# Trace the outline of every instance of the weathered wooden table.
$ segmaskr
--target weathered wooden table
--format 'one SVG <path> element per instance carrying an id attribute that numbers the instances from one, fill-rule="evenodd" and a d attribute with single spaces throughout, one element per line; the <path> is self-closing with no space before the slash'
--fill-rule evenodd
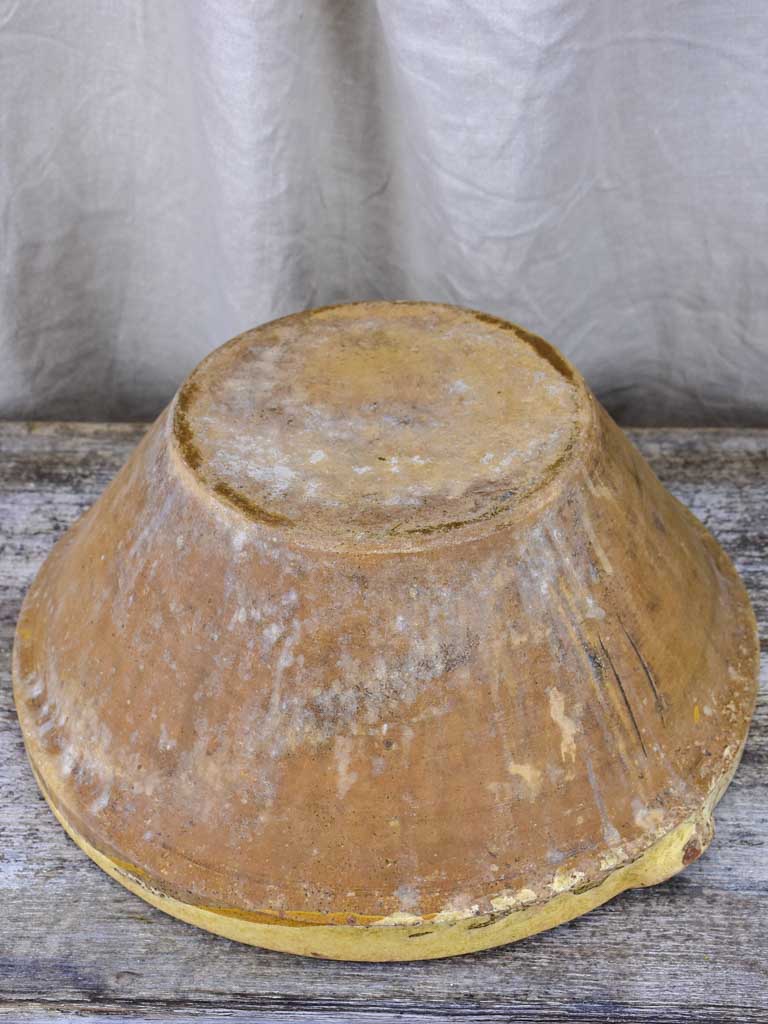
<path id="1" fill-rule="evenodd" d="M 768 674 L 763 669 L 761 698 L 741 766 L 717 813 L 717 835 L 708 853 L 680 876 L 657 888 L 627 893 L 585 917 L 512 946 L 457 959 L 409 964 L 344 964 L 292 957 L 245 947 L 193 929 L 150 908 L 100 872 L 65 835 L 43 803 L 26 761 L 11 696 L 10 662 L 13 631 L 23 593 L 54 541 L 97 496 L 143 433 L 139 425 L 0 424 L 0 1013 L 13 1021 L 142 1020 L 399 1022 L 490 1021 L 768 1021 Z M 760 624 L 764 654 L 768 628 L 768 431 L 642 430 L 631 434 L 665 484 L 703 520 L 732 556 L 749 589 Z"/>

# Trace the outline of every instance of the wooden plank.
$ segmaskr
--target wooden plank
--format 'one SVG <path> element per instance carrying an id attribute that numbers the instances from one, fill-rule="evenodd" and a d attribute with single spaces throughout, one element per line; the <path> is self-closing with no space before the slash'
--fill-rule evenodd
<path id="1" fill-rule="evenodd" d="M 0 900 L 0 1014 L 14 1021 L 86 1020 L 332 1021 L 336 1022 L 541 1021 L 768 1021 L 768 675 L 763 668 L 759 706 L 741 767 L 717 814 L 717 836 L 709 852 L 681 876 L 653 889 L 628 893 L 587 916 L 516 945 L 454 960 L 392 965 L 330 963 L 291 957 L 238 945 L 196 930 L 153 910 L 106 877 L 73 846 L 45 807 L 27 765 L 10 695 L 10 648 L 21 597 L 55 538 L 94 500 L 143 433 L 140 425 L 0 423 Z M 760 622 L 764 651 L 768 629 L 768 431 L 642 430 L 631 434 L 669 489 L 687 503 L 724 544 L 746 581 Z"/>

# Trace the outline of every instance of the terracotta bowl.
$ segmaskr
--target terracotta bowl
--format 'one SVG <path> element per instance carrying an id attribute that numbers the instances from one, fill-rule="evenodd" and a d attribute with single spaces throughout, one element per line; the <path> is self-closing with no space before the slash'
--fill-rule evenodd
<path id="1" fill-rule="evenodd" d="M 469 952 L 518 939 L 584 913 L 627 888 L 661 882 L 701 854 L 712 838 L 712 811 L 738 764 L 755 698 L 758 651 L 754 618 L 734 568 L 702 525 L 667 492 L 567 361 L 542 339 L 494 317 L 443 305 L 373 302 L 314 310 L 268 324 L 228 342 L 195 370 L 95 506 L 57 544 L 28 593 L 18 627 L 13 673 L 18 712 L 37 781 L 63 827 L 96 863 L 129 889 L 169 914 L 234 939 L 289 952 L 355 960 L 417 959 Z"/>

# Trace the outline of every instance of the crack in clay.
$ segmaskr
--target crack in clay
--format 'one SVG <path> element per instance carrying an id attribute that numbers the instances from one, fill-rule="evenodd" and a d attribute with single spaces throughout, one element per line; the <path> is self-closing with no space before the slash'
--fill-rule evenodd
<path id="1" fill-rule="evenodd" d="M 664 701 L 658 689 L 654 676 L 650 669 L 637 644 L 624 625 L 620 618 L 617 618 L 643 669 L 644 674 L 649 684 L 654 696 L 656 709 L 664 722 Z"/>
<path id="2" fill-rule="evenodd" d="M 638 740 L 646 759 L 648 756 L 647 751 L 638 723 L 619 674 L 609 653 L 603 642 L 602 638 L 598 637 L 598 641 L 600 645 L 601 649 L 607 660 L 612 673 L 615 679 Z"/>

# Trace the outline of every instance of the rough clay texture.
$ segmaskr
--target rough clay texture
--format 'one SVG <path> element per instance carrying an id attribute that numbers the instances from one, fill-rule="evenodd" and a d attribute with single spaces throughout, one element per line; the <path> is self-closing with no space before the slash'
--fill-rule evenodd
<path id="1" fill-rule="evenodd" d="M 573 385 L 573 371 L 555 352 L 529 333 L 481 313 L 462 313 L 451 307 L 393 303 L 351 305 L 318 310 L 310 318 L 290 317 L 238 337 L 205 360 L 184 385 L 176 409 L 176 432 L 188 462 L 208 488 L 264 522 L 290 526 L 293 533 L 312 534 L 316 543 L 384 544 L 470 525 L 512 511 L 558 470 L 589 425 L 591 410 L 586 393 Z"/>
<path id="2" fill-rule="evenodd" d="M 368 304 L 300 316 L 243 336 L 202 364 L 102 497 L 55 548 L 26 598 L 15 649 L 16 702 L 30 756 L 56 809 L 88 842 L 153 887 L 184 901 L 272 920 L 409 923 L 514 911 L 600 882 L 688 818 L 703 817 L 690 859 L 709 841 L 709 806 L 739 757 L 755 696 L 757 649 L 753 619 L 744 590 L 724 555 L 699 523 L 670 495 L 556 352 L 523 332 L 445 307 Z M 431 479 L 408 467 L 403 488 L 378 471 L 368 492 L 345 470 L 379 448 L 382 416 L 414 417 L 420 388 L 391 389 L 376 400 L 374 378 L 345 372 L 344 352 L 393 347 L 404 380 L 410 352 L 422 368 L 433 337 L 440 382 L 463 381 L 469 389 L 448 399 L 465 419 L 452 469 L 439 426 L 439 404 L 427 381 L 427 425 L 417 452 L 413 423 L 397 423 L 385 459 L 419 456 L 439 465 Z M 460 398 L 494 378 L 491 366 L 461 368 L 455 351 L 444 362 L 445 334 L 460 339 L 466 325 L 469 351 L 501 352 L 505 395 L 526 395 L 510 378 L 516 366 L 540 397 L 534 416 L 496 431 L 487 446 Z M 304 352 L 316 355 L 322 341 L 336 370 L 309 397 L 297 438 L 281 426 L 312 381 L 282 348 L 308 334 Z M 275 348 L 275 381 L 288 397 L 277 411 L 261 376 L 248 420 L 247 367 Z M 271 443 L 293 475 L 249 476 L 248 445 L 263 445 L 264 410 Z M 316 412 L 328 408 L 326 423 L 346 423 L 353 412 L 374 425 L 349 444 L 324 441 Z M 489 451 L 509 461 L 497 475 L 476 465 Z M 331 465 L 327 491 L 312 458 L 321 449 Z M 235 355 L 235 369 L 217 402 L 216 380 Z M 381 511 L 376 495 L 399 498 Z M 369 342 L 359 323 L 378 324 Z M 227 430 L 230 411 L 243 428 Z"/>

